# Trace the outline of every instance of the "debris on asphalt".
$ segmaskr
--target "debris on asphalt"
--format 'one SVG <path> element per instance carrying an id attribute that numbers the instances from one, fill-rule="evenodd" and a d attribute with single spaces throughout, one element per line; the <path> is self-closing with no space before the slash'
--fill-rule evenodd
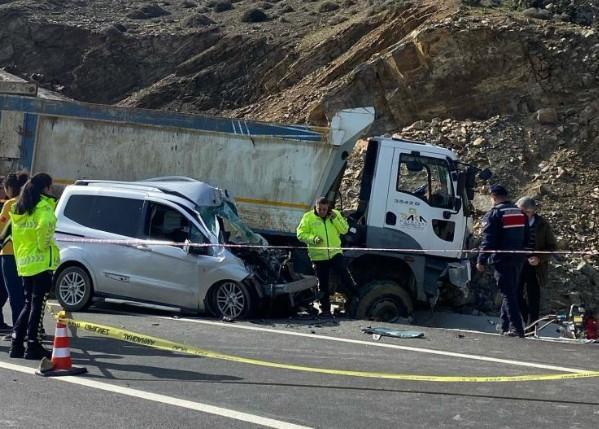
<path id="1" fill-rule="evenodd" d="M 424 338 L 424 332 L 416 331 L 403 330 L 399 330 L 381 327 L 368 327 L 366 328 L 361 328 L 362 332 L 366 334 L 371 334 L 373 339 L 377 341 L 383 336 L 406 339 L 417 338 Z"/>

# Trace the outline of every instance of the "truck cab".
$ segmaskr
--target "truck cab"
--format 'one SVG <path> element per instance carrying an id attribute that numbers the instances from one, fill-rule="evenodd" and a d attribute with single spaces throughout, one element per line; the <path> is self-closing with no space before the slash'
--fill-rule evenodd
<path id="1" fill-rule="evenodd" d="M 359 299 L 352 310 L 360 318 L 390 320 L 411 315 L 415 300 L 434 306 L 443 292 L 462 298 L 466 297 L 471 275 L 470 263 L 464 250 L 470 247 L 472 232 L 472 213 L 470 201 L 473 197 L 475 168 L 461 163 L 455 153 L 448 149 L 425 143 L 406 140 L 396 136 L 380 136 L 368 140 L 357 210 L 349 216 L 351 227 L 346 243 L 355 248 L 346 253 L 352 272 L 361 286 Z"/>

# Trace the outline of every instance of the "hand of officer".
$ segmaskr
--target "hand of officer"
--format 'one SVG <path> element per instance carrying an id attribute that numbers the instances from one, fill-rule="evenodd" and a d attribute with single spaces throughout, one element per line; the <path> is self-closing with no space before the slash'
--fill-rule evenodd
<path id="1" fill-rule="evenodd" d="M 313 241 L 314 241 L 314 244 L 319 244 L 323 241 L 321 237 L 317 236 L 316 236 Z"/>
<path id="2" fill-rule="evenodd" d="M 476 266 L 477 271 L 482 273 L 483 272 L 485 271 L 485 265 L 481 264 L 482 263 L 477 263 Z"/>
<path id="3" fill-rule="evenodd" d="M 329 214 L 329 218 L 332 220 L 336 218 L 336 213 L 333 211 L 332 210 Z"/>
<path id="4" fill-rule="evenodd" d="M 532 256 L 528 258 L 528 261 L 531 266 L 535 266 L 539 265 L 540 262 L 540 258 L 537 256 Z"/>

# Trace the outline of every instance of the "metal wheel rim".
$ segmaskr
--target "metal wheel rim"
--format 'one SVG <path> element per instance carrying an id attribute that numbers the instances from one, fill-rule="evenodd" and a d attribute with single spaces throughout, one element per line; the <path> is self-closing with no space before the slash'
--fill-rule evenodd
<path id="1" fill-rule="evenodd" d="M 65 274 L 62 278 L 58 287 L 61 300 L 66 304 L 72 306 L 80 304 L 84 298 L 86 289 L 86 280 L 80 273 L 73 271 Z"/>
<path id="2" fill-rule="evenodd" d="M 402 316 L 400 307 L 397 302 L 391 299 L 381 299 L 374 303 L 370 308 L 369 314 L 369 318 L 380 321 L 389 322 L 394 322 L 401 318 Z"/>
<path id="3" fill-rule="evenodd" d="M 216 303 L 218 311 L 224 316 L 233 319 L 239 317 L 245 310 L 247 303 L 247 299 L 241 286 L 233 282 L 227 282 L 220 285 L 216 292 Z"/>

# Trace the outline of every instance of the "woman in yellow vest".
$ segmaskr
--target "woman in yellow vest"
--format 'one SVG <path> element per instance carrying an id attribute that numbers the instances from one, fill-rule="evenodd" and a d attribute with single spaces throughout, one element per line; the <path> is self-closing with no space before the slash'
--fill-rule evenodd
<path id="1" fill-rule="evenodd" d="M 59 250 L 54 241 L 54 236 L 56 221 L 54 211 L 56 204 L 55 199 L 49 195 L 52 182 L 51 176 L 44 173 L 37 173 L 25 185 L 18 200 L 11 211 L 10 215 L 12 226 L 12 239 L 18 274 L 23 278 L 23 284 L 25 295 L 25 304 L 16 322 L 13 330 L 11 347 L 9 353 L 9 357 L 23 357 L 27 359 L 38 360 L 44 357 L 50 357 L 51 353 L 42 347 L 39 336 L 43 307 L 47 296 L 52 286 L 52 276 L 59 263 Z M 24 339 L 27 334 L 27 349 L 23 345 Z"/>
<path id="2" fill-rule="evenodd" d="M 13 327 L 24 306 L 24 294 L 22 280 L 18 277 L 13 250 L 11 233 L 10 212 L 20 193 L 22 186 L 26 183 L 29 178 L 28 173 L 23 172 L 8 174 L 4 181 L 4 190 L 8 200 L 3 204 L 0 216 L 0 242 L 2 246 L 0 253 L 0 263 L 2 270 L 2 277 L 0 280 L 4 284 L 10 304 Z"/>

